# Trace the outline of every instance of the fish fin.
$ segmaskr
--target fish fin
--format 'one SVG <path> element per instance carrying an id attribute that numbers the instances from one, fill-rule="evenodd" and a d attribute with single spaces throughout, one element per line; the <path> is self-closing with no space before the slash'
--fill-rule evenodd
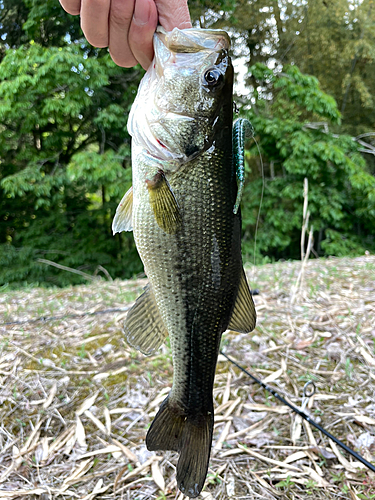
<path id="1" fill-rule="evenodd" d="M 193 419 L 187 418 L 182 435 L 179 449 L 180 455 L 177 466 L 177 483 L 180 490 L 186 495 L 191 498 L 197 497 L 200 493 L 204 485 L 208 469 L 212 440 L 213 418 L 213 412 L 206 415 L 195 416 Z"/>
<path id="2" fill-rule="evenodd" d="M 166 329 L 157 306 L 153 292 L 149 284 L 147 285 L 143 294 L 139 296 L 134 305 L 129 311 L 123 326 L 126 340 L 130 345 L 140 351 L 144 354 L 149 355 L 156 351 L 163 342 L 168 333 Z"/>
<path id="3" fill-rule="evenodd" d="M 253 300 L 246 278 L 244 270 L 242 270 L 242 275 L 240 281 L 238 293 L 232 314 L 228 327 L 228 329 L 241 333 L 249 333 L 254 330 L 256 323 L 256 313 Z"/>
<path id="4" fill-rule="evenodd" d="M 213 410 L 205 415 L 196 415 L 187 417 L 181 407 L 175 404 L 167 398 L 162 404 L 146 436 L 146 444 L 149 451 L 166 450 L 180 451 L 180 455 L 177 466 L 177 483 L 180 490 L 186 495 L 191 498 L 197 497 L 203 488 L 207 473 L 209 461 L 212 440 L 213 418 Z"/>
<path id="5" fill-rule="evenodd" d="M 154 419 L 146 436 L 146 445 L 149 451 L 166 450 L 179 451 L 179 442 L 180 442 L 186 419 L 185 413 L 179 405 L 171 403 L 168 396 L 162 403 L 157 414 Z"/>
<path id="6" fill-rule="evenodd" d="M 119 233 L 123 231 L 132 231 L 132 219 L 133 197 L 133 187 L 130 188 L 123 197 L 118 206 L 113 220 L 112 226 L 113 234 Z"/>
<path id="7" fill-rule="evenodd" d="M 152 180 L 146 180 L 150 201 L 157 224 L 168 234 L 174 234 L 181 228 L 182 220 L 179 206 L 172 190 L 163 172 L 159 170 Z"/>

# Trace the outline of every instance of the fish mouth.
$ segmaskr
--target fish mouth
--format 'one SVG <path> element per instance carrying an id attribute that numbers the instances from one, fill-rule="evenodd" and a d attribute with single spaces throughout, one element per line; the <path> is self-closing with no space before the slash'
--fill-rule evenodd
<path id="1" fill-rule="evenodd" d="M 212 29 L 197 29 L 193 28 L 181 30 L 175 27 L 170 33 L 160 26 L 159 25 L 156 31 L 156 37 L 161 41 L 168 51 L 176 53 L 193 53 L 207 50 L 212 51 L 230 50 L 230 39 L 228 35 L 225 31 Z"/>

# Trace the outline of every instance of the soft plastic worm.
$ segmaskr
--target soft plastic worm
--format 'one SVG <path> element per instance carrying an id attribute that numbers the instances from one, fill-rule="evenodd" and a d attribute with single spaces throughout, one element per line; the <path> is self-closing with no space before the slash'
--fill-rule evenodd
<path id="1" fill-rule="evenodd" d="M 238 182 L 238 190 L 233 212 L 237 214 L 240 204 L 244 187 L 245 173 L 245 163 L 244 159 L 245 145 L 245 140 L 254 136 L 254 129 L 250 121 L 240 118 L 233 123 L 233 156 L 234 166 Z"/>

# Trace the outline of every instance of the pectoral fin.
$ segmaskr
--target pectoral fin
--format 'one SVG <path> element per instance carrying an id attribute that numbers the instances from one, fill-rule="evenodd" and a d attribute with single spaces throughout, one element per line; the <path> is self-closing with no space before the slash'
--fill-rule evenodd
<path id="1" fill-rule="evenodd" d="M 135 304 L 130 310 L 123 325 L 126 341 L 133 347 L 140 351 L 144 354 L 149 355 L 156 351 L 163 342 L 168 333 L 161 317 L 150 285 L 147 285 L 143 294 L 137 299 Z"/>
<path id="2" fill-rule="evenodd" d="M 116 210 L 116 213 L 112 225 L 113 234 L 119 233 L 123 231 L 132 231 L 132 219 L 133 197 L 133 189 L 131 186 L 122 199 Z"/>
<path id="3" fill-rule="evenodd" d="M 256 312 L 252 297 L 246 278 L 244 270 L 243 269 L 238 292 L 235 304 L 229 324 L 227 328 L 240 333 L 249 333 L 256 327 Z"/>
<path id="4" fill-rule="evenodd" d="M 159 170 L 152 180 L 148 180 L 146 181 L 149 194 L 149 199 L 156 221 L 160 228 L 164 230 L 168 234 L 174 234 L 181 228 L 182 220 L 179 205 L 163 172 Z"/>

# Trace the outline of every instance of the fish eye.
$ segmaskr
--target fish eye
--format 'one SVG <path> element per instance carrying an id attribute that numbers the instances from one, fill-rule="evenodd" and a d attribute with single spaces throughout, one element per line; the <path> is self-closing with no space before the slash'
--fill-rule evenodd
<path id="1" fill-rule="evenodd" d="M 218 69 L 214 68 L 209 68 L 204 74 L 203 81 L 204 79 L 204 86 L 210 88 L 217 88 L 217 87 L 222 85 L 223 81 L 223 75 Z"/>

